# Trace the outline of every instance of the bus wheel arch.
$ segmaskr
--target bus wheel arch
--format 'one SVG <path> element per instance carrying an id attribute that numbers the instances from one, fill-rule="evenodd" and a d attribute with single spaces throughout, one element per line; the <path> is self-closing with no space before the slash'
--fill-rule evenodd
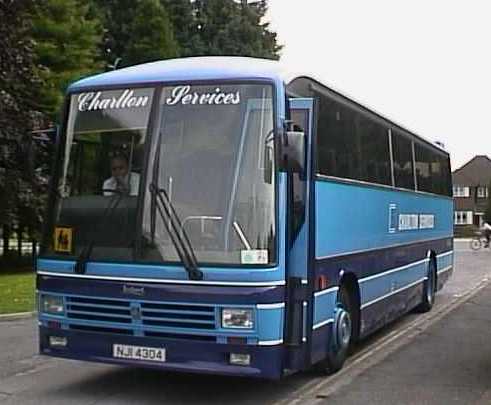
<path id="1" fill-rule="evenodd" d="M 348 355 L 353 344 L 359 337 L 360 313 L 360 295 L 358 282 L 353 273 L 343 273 L 339 285 L 336 308 L 332 325 L 332 334 L 329 342 L 325 359 L 317 364 L 317 369 L 330 374 L 334 373 L 341 369 Z"/>
<path id="2" fill-rule="evenodd" d="M 360 290 L 358 280 L 356 276 L 352 273 L 343 273 L 340 280 L 339 284 L 340 288 L 346 288 L 350 297 L 351 307 L 351 312 L 353 328 L 352 341 L 355 342 L 359 340 L 360 334 L 361 312 L 361 303 Z"/>

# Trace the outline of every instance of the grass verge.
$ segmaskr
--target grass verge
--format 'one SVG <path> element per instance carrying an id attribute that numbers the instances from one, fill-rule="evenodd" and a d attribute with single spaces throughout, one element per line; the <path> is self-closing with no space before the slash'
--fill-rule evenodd
<path id="1" fill-rule="evenodd" d="M 0 274 L 0 314 L 16 313 L 32 311 L 34 310 L 35 302 L 35 273 L 31 271 L 29 272 L 21 272 Z"/>

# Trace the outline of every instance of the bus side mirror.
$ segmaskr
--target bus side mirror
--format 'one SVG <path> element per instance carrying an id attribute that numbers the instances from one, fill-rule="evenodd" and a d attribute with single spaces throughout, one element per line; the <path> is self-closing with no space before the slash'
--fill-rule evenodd
<path id="1" fill-rule="evenodd" d="M 281 151 L 281 165 L 283 169 L 296 173 L 303 173 L 305 169 L 305 132 L 298 126 L 289 121 L 287 121 L 285 126 L 282 138 Z"/>

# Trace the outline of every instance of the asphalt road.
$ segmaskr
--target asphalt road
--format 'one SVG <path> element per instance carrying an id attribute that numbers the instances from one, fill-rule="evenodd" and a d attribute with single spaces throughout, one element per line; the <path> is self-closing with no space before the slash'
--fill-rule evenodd
<path id="1" fill-rule="evenodd" d="M 491 251 L 471 252 L 466 243 L 456 242 L 455 274 L 437 297 L 437 304 L 429 314 L 422 315 L 410 314 L 388 327 L 361 345 L 341 372 L 331 377 L 322 376 L 313 372 L 295 375 L 278 382 L 196 375 L 178 375 L 151 370 L 133 369 L 49 358 L 37 355 L 37 340 L 36 323 L 34 319 L 0 322 L 0 404 L 147 404 L 209 404 L 213 403 L 256 404 L 329 403 L 365 404 L 422 403 L 429 404 L 456 403 L 491 404 L 491 341 L 489 334 L 491 311 L 484 312 L 491 306 L 491 285 L 487 285 L 491 272 Z"/>
<path id="2" fill-rule="evenodd" d="M 374 404 L 381 405 L 404 404 L 466 404 L 487 405 L 491 404 L 491 341 L 489 332 L 491 325 L 491 284 L 488 285 L 438 322 L 432 325 L 413 339 L 411 343 L 388 356 L 384 361 L 364 370 L 349 384 L 324 396 L 322 390 L 315 393 L 316 401 L 311 398 L 309 402 L 330 404 Z"/>

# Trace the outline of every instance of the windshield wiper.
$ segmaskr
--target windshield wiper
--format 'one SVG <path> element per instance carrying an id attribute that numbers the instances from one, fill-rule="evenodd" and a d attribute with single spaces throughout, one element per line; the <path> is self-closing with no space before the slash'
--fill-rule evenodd
<path id="1" fill-rule="evenodd" d="M 203 272 L 198 268 L 198 264 L 192 246 L 177 214 L 167 194 L 166 190 L 158 187 L 153 182 L 149 184 L 149 189 L 152 194 L 153 200 L 151 218 L 151 223 L 152 241 L 154 241 L 155 229 L 155 211 L 158 211 L 169 235 L 172 243 L 184 266 L 190 280 L 203 280 Z"/>
<path id="2" fill-rule="evenodd" d="M 92 232 L 93 236 L 77 258 L 74 270 L 76 274 L 85 274 L 86 270 L 86 266 L 92 252 L 95 243 L 99 233 L 97 230 L 102 229 L 108 219 L 118 206 L 122 199 L 125 194 L 123 192 L 116 190 L 112 190 L 113 194 L 110 199 L 100 220 L 98 224 L 94 225 Z"/>

